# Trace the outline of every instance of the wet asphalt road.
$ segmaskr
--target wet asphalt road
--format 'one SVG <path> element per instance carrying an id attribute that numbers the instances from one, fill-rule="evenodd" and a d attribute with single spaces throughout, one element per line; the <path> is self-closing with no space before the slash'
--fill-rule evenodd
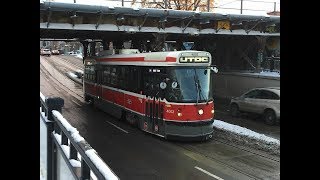
<path id="1" fill-rule="evenodd" d="M 97 109 L 84 104 L 80 97 L 75 98 L 74 94 L 67 88 L 58 83 L 54 83 L 47 70 L 40 70 L 40 90 L 46 96 L 57 96 L 62 97 L 65 101 L 65 105 L 63 109 L 63 115 L 72 125 L 78 129 L 80 133 L 100 155 L 104 160 L 121 179 L 217 179 L 217 177 L 225 179 L 280 179 L 280 163 L 225 145 L 215 141 L 211 141 L 195 143 L 184 143 L 164 140 L 160 138 L 143 132 L 125 123 L 120 121 Z M 65 84 L 73 84 L 71 80 L 63 79 Z M 78 88 L 74 84 L 73 88 Z M 47 63 L 46 67 L 50 68 Z"/>

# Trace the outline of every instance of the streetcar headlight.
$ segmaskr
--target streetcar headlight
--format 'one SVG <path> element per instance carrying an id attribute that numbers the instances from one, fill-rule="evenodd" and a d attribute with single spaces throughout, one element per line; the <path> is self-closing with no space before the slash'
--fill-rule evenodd
<path id="1" fill-rule="evenodd" d="M 203 110 L 201 109 L 199 109 L 198 112 L 199 115 L 202 115 L 203 114 Z"/>
<path id="2" fill-rule="evenodd" d="M 178 109 L 177 112 L 177 114 L 180 118 L 182 116 L 181 109 Z"/>
<path id="3" fill-rule="evenodd" d="M 212 114 L 214 114 L 214 109 L 211 110 Z"/>

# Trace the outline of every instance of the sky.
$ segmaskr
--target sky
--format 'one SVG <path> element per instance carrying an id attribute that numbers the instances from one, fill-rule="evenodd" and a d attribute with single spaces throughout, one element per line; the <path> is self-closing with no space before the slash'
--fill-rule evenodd
<path id="1" fill-rule="evenodd" d="M 276 10 L 280 12 L 280 0 L 243 0 L 243 10 L 242 14 L 249 15 L 266 15 L 266 12 L 270 12 L 274 10 L 274 2 L 276 2 Z M 214 12 L 219 13 L 236 14 L 240 14 L 241 0 L 216 0 L 215 6 L 219 7 L 218 8 L 214 8 Z M 79 4 L 98 5 L 111 5 L 116 7 L 122 5 L 121 0 L 77 0 L 75 1 Z M 74 0 L 53 0 L 56 2 L 74 3 Z M 126 7 L 130 7 L 130 3 L 129 3 L 124 2 Z M 132 1 L 130 0 L 123 0 L 126 1 Z M 137 6 L 139 5 L 134 5 Z M 231 8 L 236 8 L 234 9 Z"/>

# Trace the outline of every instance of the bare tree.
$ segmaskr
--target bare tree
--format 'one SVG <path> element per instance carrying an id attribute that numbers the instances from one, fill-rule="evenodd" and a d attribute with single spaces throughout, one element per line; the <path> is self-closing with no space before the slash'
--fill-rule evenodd
<path id="1" fill-rule="evenodd" d="M 139 2 L 136 1 L 138 0 L 133 0 L 131 4 L 136 4 L 140 3 L 142 7 L 153 8 L 173 9 L 178 10 L 187 10 L 196 11 L 194 10 L 207 11 L 208 9 L 208 2 L 210 7 L 213 7 L 214 5 L 215 0 L 142 0 Z"/>

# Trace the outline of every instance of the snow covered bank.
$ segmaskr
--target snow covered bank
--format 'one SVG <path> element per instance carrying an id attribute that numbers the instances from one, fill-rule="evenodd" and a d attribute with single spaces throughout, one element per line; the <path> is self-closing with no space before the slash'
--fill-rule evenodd
<path id="1" fill-rule="evenodd" d="M 258 133 L 246 128 L 239 126 L 227 123 L 220 120 L 215 120 L 213 124 L 214 132 L 216 133 L 213 135 L 219 139 L 222 139 L 240 145 L 240 144 L 246 146 L 256 149 L 262 150 L 272 154 L 275 155 L 280 155 L 280 141 L 276 139 L 267 136 L 263 134 Z"/>
<path id="2" fill-rule="evenodd" d="M 83 59 L 83 56 L 80 54 L 78 54 L 74 57 L 81 59 Z"/>
<path id="3" fill-rule="evenodd" d="M 269 137 L 263 134 L 258 133 L 246 128 L 239 126 L 227 123 L 219 120 L 215 120 L 213 126 L 219 129 L 220 129 L 234 133 L 239 135 L 246 136 L 249 138 L 255 139 L 261 141 L 263 141 L 269 144 L 275 144 L 280 146 L 280 141 L 276 139 Z"/>

